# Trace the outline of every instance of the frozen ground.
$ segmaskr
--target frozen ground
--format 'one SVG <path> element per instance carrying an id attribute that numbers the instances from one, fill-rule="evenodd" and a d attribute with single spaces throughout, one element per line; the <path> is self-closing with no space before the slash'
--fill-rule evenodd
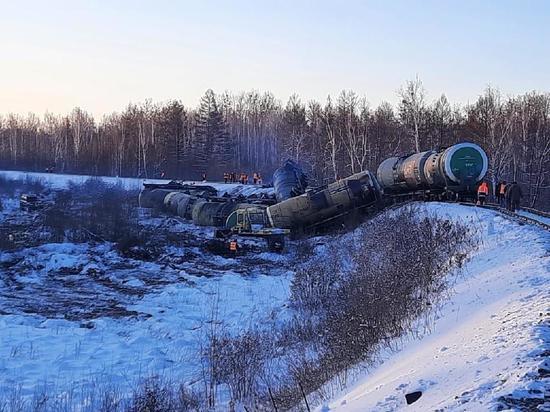
<path id="1" fill-rule="evenodd" d="M 47 244 L 11 252 L 0 252 L 0 398 L 8 398 L 15 393 L 30 398 L 41 392 L 76 398 L 104 384 L 127 393 L 140 379 L 156 375 L 176 381 L 193 379 L 199 363 L 199 342 L 213 321 L 233 332 L 252 326 L 269 328 L 272 323 L 283 321 L 288 315 L 286 303 L 293 274 L 291 257 L 265 253 L 229 259 L 211 254 L 190 242 L 181 248 L 165 250 L 159 260 L 148 262 L 123 257 L 109 244 Z M 543 363 L 550 352 L 549 300 L 550 234 L 539 228 L 513 223 L 488 210 L 455 205 L 433 203 L 422 206 L 429 211 L 473 225 L 483 233 L 483 245 L 468 264 L 464 276 L 455 285 L 451 299 L 442 309 L 431 334 L 418 341 L 403 339 L 402 351 L 382 357 L 386 360 L 366 375 L 352 389 L 321 408 L 325 410 L 358 411 L 398 410 L 406 407 L 404 395 L 410 391 L 423 390 L 423 396 L 407 410 L 488 410 L 548 396 L 550 365 Z M 206 240 L 211 234 L 209 228 L 199 228 L 176 219 L 148 216 L 148 223 L 159 229 Z M 65 187 L 75 176 L 34 174 L 56 187 Z M 13 215 L 19 204 L 16 200 L 2 198 L 1 220 Z M 106 178 L 130 188 L 140 188 L 142 180 Z M 219 191 L 259 190 L 252 186 L 217 185 Z M 11 179 L 28 175 L 7 172 Z"/>
<path id="2" fill-rule="evenodd" d="M 456 282 L 451 300 L 444 305 L 433 328 L 433 332 L 420 340 L 405 340 L 400 351 L 386 356 L 382 363 L 368 372 L 351 390 L 342 394 L 320 409 L 348 412 L 407 410 L 416 411 L 481 411 L 506 409 L 529 410 L 550 410 L 550 256 L 550 233 L 539 228 L 510 222 L 491 211 L 449 204 L 431 204 L 423 206 L 441 215 L 463 220 L 482 229 L 484 243 L 466 267 L 465 275 Z M 405 393 L 423 391 L 421 398 L 410 406 L 406 404 Z"/>
<path id="3" fill-rule="evenodd" d="M 169 231 L 180 239 L 183 247 L 166 247 L 158 259 L 147 261 L 122 256 L 112 243 L 51 243 L 20 249 L 0 251 L 0 410 L 5 399 L 31 399 L 43 393 L 71 399 L 68 405 L 78 405 L 79 400 L 102 387 L 113 388 L 122 393 L 129 393 L 140 380 L 155 376 L 176 382 L 188 382 L 197 378 L 196 374 L 200 367 L 200 344 L 212 322 L 232 334 L 250 327 L 269 328 L 271 324 L 285 318 L 291 273 L 287 256 L 262 253 L 227 258 L 210 253 L 202 246 L 212 237 L 212 228 L 201 228 L 168 216 L 153 216 L 144 210 L 142 222 L 160 231 Z M 1 196 L 0 223 L 17 220 L 23 224 L 37 214 L 21 212 L 16 197 Z M 44 174 L 46 184 L 60 189 L 68 183 L 64 176 Z M 243 185 L 220 186 L 220 191 L 242 191 Z M 124 179 L 125 187 L 141 186 L 140 180 Z M 9 177 L 18 178 L 11 171 Z M 251 247 L 257 247 L 251 240 Z"/>
<path id="4" fill-rule="evenodd" d="M 39 173 L 16 171 L 0 171 L 0 175 L 12 180 L 23 180 L 27 179 L 39 180 L 47 184 L 53 188 L 66 188 L 70 182 L 77 184 L 83 183 L 91 177 L 87 175 L 81 175 L 46 173 Z M 208 185 L 217 189 L 220 195 L 226 194 L 248 196 L 254 194 L 269 194 L 273 193 L 273 188 L 263 188 L 256 185 L 226 184 L 219 182 L 201 182 L 185 181 L 182 183 L 193 184 Z M 151 179 L 111 177 L 99 176 L 100 179 L 110 184 L 119 185 L 127 189 L 141 189 L 144 182 L 151 183 L 166 183 L 170 181 L 169 179 Z"/>

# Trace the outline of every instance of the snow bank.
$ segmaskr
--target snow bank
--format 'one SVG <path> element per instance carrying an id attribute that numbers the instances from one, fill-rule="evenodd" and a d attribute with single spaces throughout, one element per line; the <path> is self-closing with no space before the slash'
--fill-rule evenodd
<path id="1" fill-rule="evenodd" d="M 489 210 L 447 204 L 425 204 L 424 208 L 441 216 L 463 221 L 480 229 L 484 240 L 482 246 L 465 268 L 465 276 L 457 281 L 450 300 L 442 309 L 431 334 L 420 340 L 405 339 L 400 352 L 385 356 L 383 363 L 373 369 L 351 389 L 320 409 L 324 411 L 388 411 L 405 409 L 415 411 L 441 410 L 473 411 L 497 408 L 497 398 L 511 394 L 516 397 L 527 394 L 532 397 L 548 395 L 550 380 L 534 381 L 533 376 L 541 364 L 540 354 L 550 340 L 550 333 L 541 335 L 540 326 L 544 319 L 548 322 L 550 274 L 550 234 L 540 228 L 514 223 Z M 421 398 L 411 405 L 406 405 L 405 394 L 418 390 L 423 392 Z M 543 387 L 533 391 L 533 385 Z"/>

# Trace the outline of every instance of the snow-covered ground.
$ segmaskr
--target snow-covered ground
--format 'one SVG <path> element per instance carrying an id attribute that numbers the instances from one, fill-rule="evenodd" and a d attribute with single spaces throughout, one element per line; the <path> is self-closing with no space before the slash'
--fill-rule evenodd
<path id="1" fill-rule="evenodd" d="M 165 254 L 166 261 L 145 262 L 124 258 L 109 244 L 66 244 L 43 245 L 14 252 L 0 252 L 0 399 L 14 395 L 30 398 L 39 393 L 82 395 L 104 384 L 127 394 L 141 378 L 157 375 L 179 382 L 191 379 L 199 364 L 199 344 L 214 316 L 229 331 L 243 330 L 250 326 L 270 327 L 271 323 L 283 321 L 288 314 L 287 304 L 293 272 L 290 257 L 262 253 L 250 258 L 226 258 L 210 254 L 192 245 Z M 400 352 L 381 356 L 385 360 L 362 377 L 353 388 L 319 409 L 340 411 L 437 410 L 475 411 L 498 408 L 498 397 L 512 395 L 512 399 L 549 396 L 548 372 L 542 378 L 538 370 L 550 370 L 542 355 L 550 353 L 549 311 L 550 259 L 550 234 L 540 228 L 514 223 L 489 210 L 458 205 L 431 203 L 420 207 L 453 220 L 461 220 L 481 230 L 483 242 L 454 286 L 450 301 L 443 306 L 431 333 L 420 340 L 404 339 Z M 84 182 L 88 176 L 0 172 L 12 179 L 38 178 L 57 188 L 66 187 L 69 181 Z M 151 224 L 161 230 L 165 228 L 206 238 L 210 229 L 161 218 L 151 218 Z M 247 193 L 272 190 L 252 186 L 212 184 L 221 193 Z M 108 182 L 139 189 L 144 181 L 140 179 L 103 178 Z M 1 221 L 18 207 L 17 200 L 2 198 Z M 423 396 L 411 406 L 406 406 L 404 394 L 421 389 Z"/>
<path id="2" fill-rule="evenodd" d="M 92 176 L 86 175 L 60 174 L 50 173 L 41 173 L 17 171 L 0 171 L 0 175 L 10 180 L 23 180 L 27 179 L 38 180 L 47 184 L 51 187 L 57 189 L 66 188 L 71 182 L 75 184 L 82 184 Z M 236 183 L 230 184 L 225 184 L 222 182 L 215 182 L 183 181 L 182 183 L 189 184 L 206 185 L 214 187 L 218 191 L 220 195 L 224 194 L 249 196 L 253 194 L 273 194 L 273 189 L 268 187 L 264 188 L 257 185 L 244 185 Z M 119 185 L 127 189 L 134 189 L 138 190 L 142 188 L 144 183 L 168 183 L 170 179 L 154 179 L 132 178 L 98 176 L 98 178 L 109 184 Z"/>
<path id="3" fill-rule="evenodd" d="M 550 232 L 532 226 L 516 224 L 489 210 L 446 204 L 426 204 L 425 208 L 440 215 L 462 220 L 481 229 L 483 244 L 466 266 L 464 276 L 459 279 L 453 289 L 450 301 L 445 304 L 433 327 L 433 332 L 420 340 L 405 340 L 400 351 L 387 355 L 381 364 L 366 373 L 353 388 L 319 409 L 347 412 L 406 410 L 417 411 L 449 410 L 458 411 L 485 411 L 499 408 L 498 397 L 511 397 L 506 408 L 523 397 L 546 399 L 545 410 L 550 409 L 550 287 Z M 422 390 L 421 398 L 411 405 L 406 404 L 405 394 Z M 518 402 L 518 411 L 527 408 Z"/>
<path id="4" fill-rule="evenodd" d="M 160 258 L 154 261 L 143 261 L 122 256 L 111 243 L 51 243 L 23 249 L 0 251 L 0 410 L 8 399 L 33 399 L 43 393 L 52 396 L 71 397 L 69 405 L 74 406 L 91 393 L 111 388 L 122 394 L 130 394 L 141 380 L 155 375 L 174 382 L 188 382 L 196 379 L 200 366 L 201 345 L 212 322 L 229 333 L 236 333 L 254 326 L 260 329 L 285 318 L 292 271 L 288 270 L 288 256 L 265 253 L 228 258 L 210 253 L 203 247 L 212 236 L 212 228 L 197 227 L 168 216 L 154 217 L 144 210 L 143 221 L 158 230 L 168 230 L 179 236 L 191 236 L 190 246 L 166 248 Z M 75 176 L 7 172 L 10 179 L 40 178 L 48 187 L 61 188 L 75 180 Z M 1 196 L 0 222 L 32 218 L 33 214 L 21 213 L 16 195 L 11 197 Z M 220 193 L 245 193 L 270 190 L 251 186 L 217 184 Z M 123 184 L 127 188 L 140 188 L 142 180 L 105 178 L 106 182 Z M 89 177 L 81 176 L 75 182 L 83 182 Z"/>
<path id="5" fill-rule="evenodd" d="M 247 277 L 229 272 L 215 279 L 181 274 L 183 282 L 166 285 L 156 293 L 148 294 L 125 308 L 138 312 L 139 316 L 126 317 L 118 319 L 105 316 L 87 322 L 72 321 L 61 318 L 50 319 L 32 314 L 4 315 L 0 317 L 0 393 L 9 397 L 15 389 L 24 397 L 33 397 L 45 389 L 51 394 L 72 391 L 84 393 L 100 383 L 127 393 L 136 387 L 139 379 L 157 375 L 175 382 L 186 382 L 193 378 L 199 366 L 199 341 L 204 338 L 213 310 L 217 306 L 218 320 L 233 333 L 261 321 L 265 326 L 267 319 L 276 319 L 287 298 L 289 276 L 260 273 Z M 143 282 L 133 278 L 129 283 L 137 287 Z"/>

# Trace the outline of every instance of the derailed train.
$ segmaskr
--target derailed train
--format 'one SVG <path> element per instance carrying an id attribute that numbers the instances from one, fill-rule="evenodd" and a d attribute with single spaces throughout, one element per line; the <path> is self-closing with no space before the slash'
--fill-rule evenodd
<path id="1" fill-rule="evenodd" d="M 377 172 L 377 178 L 386 196 L 409 195 L 417 193 L 422 194 L 427 198 L 452 199 L 474 197 L 478 184 L 485 177 L 488 167 L 488 159 L 486 154 L 478 145 L 471 143 L 460 143 L 443 150 L 437 151 L 433 150 L 399 157 L 392 157 L 385 160 L 379 165 Z"/>
<path id="2" fill-rule="evenodd" d="M 359 212 L 371 207 L 376 207 L 381 200 L 381 190 L 375 177 L 368 171 L 364 171 L 332 183 L 326 186 L 307 191 L 301 195 L 293 197 L 268 207 L 266 211 L 269 223 L 274 227 L 304 231 L 317 228 L 321 225 L 331 222 L 335 223 L 353 210 Z"/>
<path id="3" fill-rule="evenodd" d="M 224 226 L 229 215 L 235 210 L 253 207 L 256 208 L 266 208 L 261 204 L 241 202 L 231 198 L 225 199 L 214 197 L 209 195 L 202 190 L 205 186 L 166 189 L 161 185 L 155 185 L 155 187 L 142 190 L 139 196 L 139 207 L 162 209 L 187 220 L 191 220 L 195 224 L 201 226 Z"/>
<path id="4" fill-rule="evenodd" d="M 208 186 L 188 186 L 179 189 L 154 186 L 144 189 L 140 195 L 140 205 L 147 207 L 160 207 L 183 218 L 192 220 L 195 224 L 210 226 L 228 226 L 236 224 L 237 220 L 228 218 L 238 211 L 253 210 L 255 214 L 264 214 L 264 223 L 271 228 L 290 229 L 294 234 L 315 233 L 350 221 L 355 222 L 360 215 L 383 208 L 386 204 L 399 201 L 403 196 L 426 199 L 462 199 L 474 197 L 479 183 L 485 176 L 488 168 L 488 158 L 482 148 L 472 143 L 461 143 L 442 150 L 435 150 L 398 157 L 391 157 L 381 163 L 375 175 L 368 171 L 363 171 L 325 186 L 308 189 L 305 175 L 295 163 L 288 162 L 274 173 L 275 196 L 278 202 L 249 199 L 242 200 L 214 198 Z"/>

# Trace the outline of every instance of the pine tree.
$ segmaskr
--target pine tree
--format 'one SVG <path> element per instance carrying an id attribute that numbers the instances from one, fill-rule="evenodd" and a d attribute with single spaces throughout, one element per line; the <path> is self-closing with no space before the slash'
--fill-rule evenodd
<path id="1" fill-rule="evenodd" d="M 172 101 L 160 109 L 158 116 L 158 133 L 162 147 L 159 151 L 159 170 L 166 172 L 171 176 L 179 176 L 181 172 L 181 164 L 183 160 L 183 153 L 185 148 L 184 135 L 184 130 L 187 113 L 183 105 L 178 101 Z"/>
<path id="2" fill-rule="evenodd" d="M 199 174 L 224 171 L 231 165 L 233 157 L 234 149 L 230 139 L 222 113 L 219 109 L 213 91 L 209 89 L 202 98 L 200 106 L 196 115 L 195 138 L 194 152 L 195 156 L 194 166 L 195 172 Z"/>

